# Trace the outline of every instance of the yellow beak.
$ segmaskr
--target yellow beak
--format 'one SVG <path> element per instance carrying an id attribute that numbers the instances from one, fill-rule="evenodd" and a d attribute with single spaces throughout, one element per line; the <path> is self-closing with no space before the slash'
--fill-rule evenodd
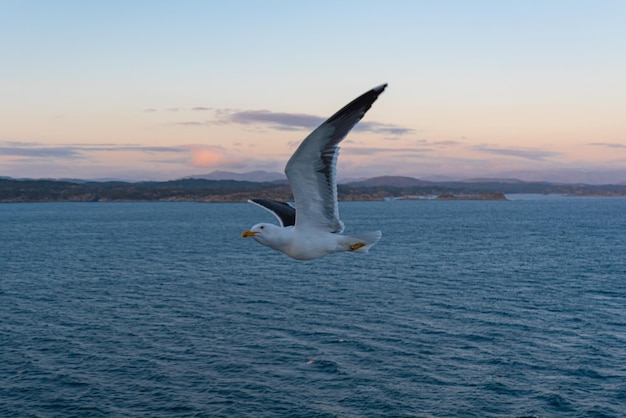
<path id="1" fill-rule="evenodd" d="M 247 230 L 242 233 L 241 237 L 244 238 L 253 236 L 257 234 L 257 232 L 254 232 L 250 230 Z"/>

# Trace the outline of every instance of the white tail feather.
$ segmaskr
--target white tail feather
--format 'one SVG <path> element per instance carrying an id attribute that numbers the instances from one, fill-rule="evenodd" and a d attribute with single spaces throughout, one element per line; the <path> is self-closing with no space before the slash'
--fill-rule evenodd
<path id="1" fill-rule="evenodd" d="M 340 241 L 341 251 L 349 251 L 359 253 L 364 253 L 368 252 L 370 248 L 378 242 L 382 236 L 382 231 L 371 231 L 373 232 L 364 233 L 345 237 Z"/>

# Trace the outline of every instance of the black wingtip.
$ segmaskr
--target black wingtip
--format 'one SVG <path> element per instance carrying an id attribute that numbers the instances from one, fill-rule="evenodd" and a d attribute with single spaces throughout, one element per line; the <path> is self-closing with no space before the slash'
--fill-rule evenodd
<path id="1" fill-rule="evenodd" d="M 378 93 L 379 94 L 383 92 L 386 88 L 389 85 L 386 83 L 383 84 L 378 86 L 372 89 L 374 91 Z"/>
<path id="2" fill-rule="evenodd" d="M 271 212 L 279 219 L 283 227 L 291 226 L 295 225 L 296 211 L 294 207 L 285 202 L 281 202 L 267 199 L 253 198 L 255 199 L 249 199 L 248 202 L 258 205 Z"/>
<path id="3" fill-rule="evenodd" d="M 325 123 L 331 123 L 347 115 L 357 112 L 358 116 L 354 123 L 358 122 L 358 120 L 362 118 L 379 96 L 385 89 L 387 86 L 387 82 L 370 90 L 355 99 L 328 119 Z M 348 130 L 352 128 L 351 125 Z"/>

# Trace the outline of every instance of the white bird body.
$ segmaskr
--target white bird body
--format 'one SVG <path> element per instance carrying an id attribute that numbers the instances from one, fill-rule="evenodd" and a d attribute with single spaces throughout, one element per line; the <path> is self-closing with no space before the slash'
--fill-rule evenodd
<path id="1" fill-rule="evenodd" d="M 380 239 L 382 233 L 377 231 L 355 236 L 347 236 L 316 230 L 299 230 L 293 226 L 283 227 L 271 224 L 262 223 L 254 226 L 247 232 L 247 236 L 252 236 L 258 242 L 298 260 L 308 260 L 320 258 L 332 253 L 348 251 L 365 252 Z M 249 234 L 254 231 L 254 235 Z"/>
<path id="2" fill-rule="evenodd" d="M 280 222 L 280 226 L 265 223 L 257 224 L 243 233 L 241 237 L 252 237 L 258 242 L 298 260 L 309 260 L 323 257 L 332 253 L 348 251 L 355 252 L 367 252 L 381 237 L 382 233 L 378 231 L 351 236 L 343 236 L 344 224 L 339 218 L 337 199 L 336 166 L 339 149 L 338 145 L 364 115 L 385 88 L 386 84 L 375 88 L 358 97 L 332 116 L 305 138 L 286 165 L 285 171 L 293 192 L 296 209 L 285 203 L 261 199 L 254 199 L 249 201 L 273 213 Z"/>

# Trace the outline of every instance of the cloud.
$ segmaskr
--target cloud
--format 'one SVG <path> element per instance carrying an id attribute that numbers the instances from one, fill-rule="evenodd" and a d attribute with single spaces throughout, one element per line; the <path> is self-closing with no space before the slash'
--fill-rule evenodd
<path id="1" fill-rule="evenodd" d="M 182 146 L 191 153 L 190 162 L 193 167 L 211 167 L 215 168 L 229 166 L 231 167 L 240 165 L 243 162 L 239 159 L 233 158 L 223 147 L 194 144 Z"/>
<path id="2" fill-rule="evenodd" d="M 130 145 L 121 145 L 112 144 L 108 145 L 73 145 L 77 151 L 106 152 L 134 152 L 157 153 L 184 153 L 189 151 L 186 148 L 182 147 L 168 147 L 152 146 Z"/>
<path id="3" fill-rule="evenodd" d="M 625 148 L 626 150 L 626 144 L 618 143 L 608 143 L 596 142 L 594 143 L 589 143 L 588 145 L 594 146 L 598 146 L 612 148 Z"/>
<path id="4" fill-rule="evenodd" d="M 200 148 L 202 147 L 191 147 L 191 161 L 193 166 L 198 167 L 207 167 L 216 166 L 224 162 L 225 158 L 223 154 L 215 150 Z"/>
<path id="5" fill-rule="evenodd" d="M 231 168 L 239 168 L 257 161 L 247 161 L 221 147 L 198 144 L 187 144 L 171 146 L 144 146 L 137 144 L 73 144 L 50 146 L 41 143 L 0 141 L 0 160 L 3 174 L 21 177 L 41 176 L 46 177 L 61 177 L 74 176 L 92 178 L 96 172 L 110 172 L 110 174 L 97 176 L 110 176 L 119 177 L 118 172 L 134 169 L 148 171 L 158 169 L 161 173 L 154 177 L 165 176 L 167 172 L 183 173 L 193 167 L 209 167 L 222 169 Z M 88 171 L 89 175 L 69 174 Z"/>
<path id="6" fill-rule="evenodd" d="M 410 134 L 415 132 L 415 130 L 391 124 L 386 124 L 375 122 L 359 122 L 354 129 L 356 131 L 367 132 L 371 132 L 379 134 L 388 134 L 400 136 Z"/>
<path id="7" fill-rule="evenodd" d="M 7 142 L 0 142 L 0 156 L 7 157 L 51 158 L 73 159 L 85 157 L 87 152 L 136 152 L 159 153 L 180 153 L 189 152 L 185 147 L 171 147 L 145 146 L 130 144 L 72 144 L 57 146 L 49 146 L 44 144 L 29 142 L 5 141 Z"/>
<path id="8" fill-rule="evenodd" d="M 435 141 L 431 143 L 431 145 L 436 146 L 453 146 L 461 144 L 461 142 L 452 140 L 448 140 L 446 141 Z"/>
<path id="9" fill-rule="evenodd" d="M 428 152 L 432 151 L 432 149 L 426 148 L 390 148 L 368 147 L 354 147 L 350 146 L 352 147 L 342 149 L 343 152 L 350 155 L 367 155 L 390 154 L 394 154 L 413 155 L 417 154 L 421 155 Z"/>
<path id="10" fill-rule="evenodd" d="M 175 125 L 184 126 L 203 126 L 211 124 L 209 123 L 211 122 L 207 122 L 189 121 L 185 121 L 183 122 L 179 122 L 175 123 Z"/>
<path id="11" fill-rule="evenodd" d="M 194 111 L 207 111 L 214 110 L 214 109 L 210 107 L 198 106 L 197 106 L 192 108 L 188 109 L 178 107 L 174 107 L 161 109 L 161 111 L 171 112 L 175 113 L 189 110 Z M 158 112 L 159 110 L 160 109 L 152 108 L 148 108 L 143 110 L 144 112 L 149 113 Z"/>
<path id="12" fill-rule="evenodd" d="M 130 145 L 121 145 L 123 146 L 118 146 L 106 148 L 99 148 L 97 147 L 89 148 L 90 150 L 99 151 L 133 151 L 153 153 L 180 153 L 188 151 L 185 148 L 181 147 L 150 146 Z"/>
<path id="13" fill-rule="evenodd" d="M 230 111 L 222 110 L 216 112 L 216 116 L 219 118 L 221 123 L 230 123 L 246 125 L 257 124 L 268 125 L 274 129 L 281 130 L 313 130 L 326 120 L 325 118 L 313 115 L 297 113 L 272 112 L 268 110 L 248 110 Z M 356 131 L 399 136 L 414 133 L 413 129 L 391 124 L 380 123 L 376 122 L 361 122 L 353 129 Z"/>
<path id="14" fill-rule="evenodd" d="M 249 110 L 247 111 L 240 111 L 227 114 L 226 119 L 228 122 L 240 124 L 267 124 L 271 125 L 276 129 L 285 130 L 304 129 L 302 128 L 313 129 L 320 125 L 325 119 L 315 116 L 303 114 L 281 113 L 276 113 L 265 110 Z"/>
<path id="15" fill-rule="evenodd" d="M 27 145 L 0 146 L 0 156 L 42 158 L 52 158 L 73 159 L 81 156 L 81 152 L 72 147 L 53 147 L 39 146 L 31 144 L 25 144 Z"/>
<path id="16" fill-rule="evenodd" d="M 556 157 L 562 155 L 560 152 L 532 149 L 499 148 L 485 145 L 478 145 L 470 148 L 474 150 L 485 153 L 500 155 L 510 156 L 525 159 L 536 161 L 542 161 L 551 157 Z"/>
<path id="17" fill-rule="evenodd" d="M 426 139 L 421 139 L 416 141 L 417 144 L 438 147 L 449 147 L 459 145 L 462 143 L 460 141 L 450 140 L 434 141 L 430 141 Z"/>

